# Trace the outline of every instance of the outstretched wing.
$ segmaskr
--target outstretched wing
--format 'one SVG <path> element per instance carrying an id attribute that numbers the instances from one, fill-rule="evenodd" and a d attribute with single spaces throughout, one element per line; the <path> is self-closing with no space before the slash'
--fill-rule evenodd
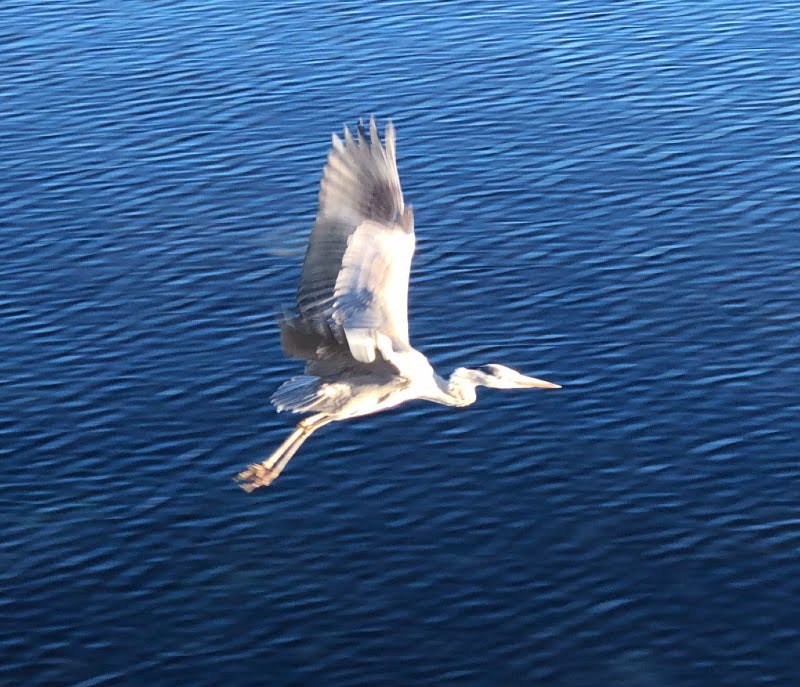
<path id="1" fill-rule="evenodd" d="M 392 352 L 408 348 L 407 296 L 410 267 L 415 245 L 412 210 L 405 207 L 395 158 L 395 130 L 390 122 L 385 128 L 385 146 L 381 144 L 375 121 L 371 118 L 368 135 L 360 124 L 356 140 L 345 127 L 343 142 L 335 133 L 321 182 L 318 211 L 305 256 L 297 299 L 298 316 L 282 322 L 282 342 L 287 355 L 312 360 L 319 358 L 321 350 L 334 350 L 340 355 L 344 349 L 358 362 L 371 363 L 379 357 L 388 359 Z"/>

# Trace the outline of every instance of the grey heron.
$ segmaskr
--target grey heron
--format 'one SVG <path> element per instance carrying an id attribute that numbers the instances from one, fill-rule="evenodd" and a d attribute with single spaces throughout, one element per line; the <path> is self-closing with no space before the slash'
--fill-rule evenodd
<path id="1" fill-rule="evenodd" d="M 320 185 L 318 211 L 305 254 L 295 310 L 283 314 L 280 322 L 281 342 L 285 355 L 306 361 L 305 373 L 283 382 L 271 399 L 278 412 L 309 413 L 265 462 L 251 465 L 236 476 L 241 487 L 247 491 L 272 483 L 309 435 L 329 423 L 379 412 L 416 398 L 450 406 L 466 406 L 476 401 L 476 386 L 504 389 L 525 388 L 561 388 L 556 384 L 524 375 L 502 364 L 488 364 L 477 369 L 457 368 L 447 381 L 436 373 L 424 355 L 409 344 L 407 301 L 410 268 L 415 246 L 413 211 L 404 201 L 396 162 L 395 129 L 390 121 L 386 125 L 382 144 L 373 116 L 367 133 L 359 122 L 355 138 L 345 126 L 343 140 L 334 133 Z"/>

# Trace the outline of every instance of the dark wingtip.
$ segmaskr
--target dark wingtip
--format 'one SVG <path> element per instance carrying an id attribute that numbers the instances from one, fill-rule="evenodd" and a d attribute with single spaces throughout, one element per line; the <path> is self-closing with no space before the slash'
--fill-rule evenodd
<path id="1" fill-rule="evenodd" d="M 278 316 L 280 331 L 280 339 L 283 351 L 287 357 L 309 360 L 316 359 L 317 346 L 319 337 L 315 335 L 304 325 L 304 321 L 300 318 L 284 312 Z"/>

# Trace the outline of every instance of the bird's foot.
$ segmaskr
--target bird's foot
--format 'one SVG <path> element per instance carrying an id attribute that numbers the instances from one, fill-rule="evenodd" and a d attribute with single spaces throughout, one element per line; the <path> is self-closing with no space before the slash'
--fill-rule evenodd
<path id="1" fill-rule="evenodd" d="M 249 493 L 257 488 L 271 484 L 278 476 L 279 472 L 267 467 L 262 463 L 251 465 L 236 476 L 235 480 L 243 490 Z"/>

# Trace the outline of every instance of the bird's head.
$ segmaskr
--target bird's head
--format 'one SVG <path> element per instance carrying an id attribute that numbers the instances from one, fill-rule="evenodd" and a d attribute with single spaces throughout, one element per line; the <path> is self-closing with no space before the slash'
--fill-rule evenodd
<path id="1" fill-rule="evenodd" d="M 477 371 L 484 377 L 480 380 L 481 385 L 491 388 L 506 389 L 531 388 L 549 388 L 554 389 L 561 388 L 559 385 L 536 378 L 524 375 L 508 367 L 498 364 L 489 364 L 481 366 Z"/>

